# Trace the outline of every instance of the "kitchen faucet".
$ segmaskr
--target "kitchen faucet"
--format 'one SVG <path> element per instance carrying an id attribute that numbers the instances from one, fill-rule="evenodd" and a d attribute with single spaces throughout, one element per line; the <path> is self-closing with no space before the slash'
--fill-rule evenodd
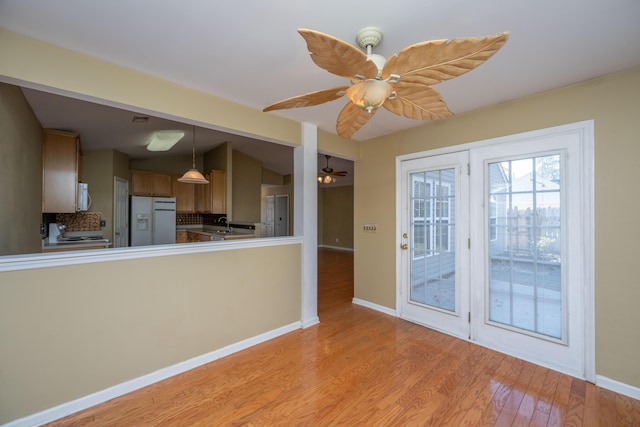
<path id="1" fill-rule="evenodd" d="M 229 222 L 228 221 L 227 217 L 223 216 L 223 217 L 218 218 L 217 222 L 220 223 L 222 223 L 224 219 L 224 224 L 226 224 L 227 230 L 227 232 L 229 232 L 231 231 Z"/>

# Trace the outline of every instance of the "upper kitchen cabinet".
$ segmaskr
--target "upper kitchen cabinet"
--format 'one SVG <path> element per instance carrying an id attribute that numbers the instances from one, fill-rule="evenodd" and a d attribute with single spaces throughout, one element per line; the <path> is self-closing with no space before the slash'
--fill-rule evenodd
<path id="1" fill-rule="evenodd" d="M 176 213 L 196 213 L 196 184 L 187 183 L 181 182 L 177 180 L 181 175 L 172 176 L 172 196 L 176 198 Z"/>
<path id="2" fill-rule="evenodd" d="M 77 194 L 79 171 L 80 143 L 79 135 L 75 133 L 49 129 L 45 129 L 43 145 L 43 174 L 42 213 L 75 213 L 77 209 Z"/>
<path id="3" fill-rule="evenodd" d="M 212 170 L 204 175 L 209 182 L 209 184 L 199 185 L 196 186 L 196 209 L 198 213 L 206 213 L 225 214 L 225 172 L 222 170 Z"/>
<path id="4" fill-rule="evenodd" d="M 131 195 L 140 196 L 170 197 L 172 194 L 172 186 L 171 175 L 167 174 L 136 170 L 130 170 L 130 191 Z"/>

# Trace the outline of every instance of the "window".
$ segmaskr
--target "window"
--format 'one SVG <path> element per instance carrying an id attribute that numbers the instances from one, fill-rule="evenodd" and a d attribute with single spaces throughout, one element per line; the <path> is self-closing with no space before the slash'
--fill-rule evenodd
<path id="1" fill-rule="evenodd" d="M 411 174 L 412 185 L 411 204 L 413 210 L 412 215 L 412 241 L 414 250 L 413 254 L 414 258 L 437 255 L 443 252 L 449 252 L 451 248 L 452 233 L 450 221 L 453 193 L 451 189 L 455 182 L 453 169 L 445 169 L 445 170 L 422 172 Z"/>

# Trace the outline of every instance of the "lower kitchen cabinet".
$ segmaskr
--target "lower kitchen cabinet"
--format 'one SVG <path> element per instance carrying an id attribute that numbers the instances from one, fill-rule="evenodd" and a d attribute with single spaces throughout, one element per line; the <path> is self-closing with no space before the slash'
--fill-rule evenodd
<path id="1" fill-rule="evenodd" d="M 177 230 L 176 233 L 176 243 L 187 243 L 188 241 L 188 232 L 185 230 Z"/>

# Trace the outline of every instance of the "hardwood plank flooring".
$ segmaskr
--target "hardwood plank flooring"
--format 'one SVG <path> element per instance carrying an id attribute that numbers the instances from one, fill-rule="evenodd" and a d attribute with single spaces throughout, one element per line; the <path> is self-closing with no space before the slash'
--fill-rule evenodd
<path id="1" fill-rule="evenodd" d="M 363 307 L 353 305 L 353 253 L 331 250 L 319 250 L 319 325 L 291 333 L 54 422 L 50 426 L 411 426 L 640 426 L 640 402 L 573 378 Z"/>

